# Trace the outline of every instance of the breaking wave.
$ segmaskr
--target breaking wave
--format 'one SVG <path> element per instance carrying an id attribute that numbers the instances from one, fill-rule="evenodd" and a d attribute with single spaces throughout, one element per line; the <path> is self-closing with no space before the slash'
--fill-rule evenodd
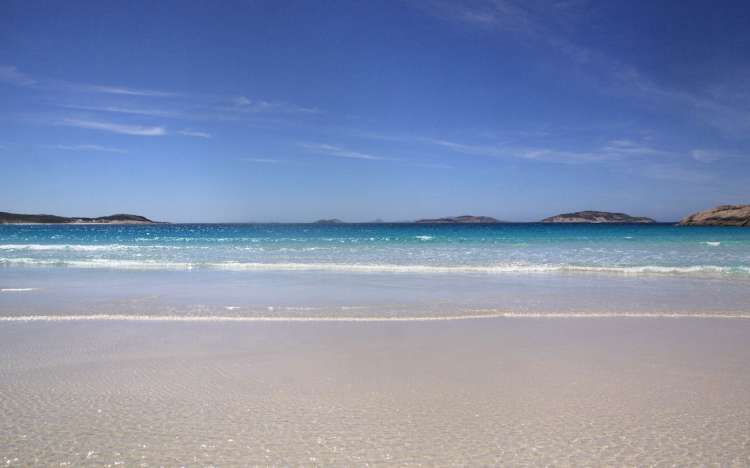
<path id="1" fill-rule="evenodd" d="M 423 274 L 484 274 L 527 273 L 531 274 L 546 273 L 599 273 L 629 275 L 650 275 L 721 276 L 750 277 L 750 266 L 720 266 L 716 265 L 670 266 L 649 265 L 643 266 L 613 266 L 511 263 L 488 265 L 425 265 L 379 264 L 317 263 L 269 263 L 228 261 L 224 262 L 176 262 L 149 260 L 89 259 L 76 260 L 21 258 L 0 258 L 0 266 L 7 266 L 94 268 L 144 270 L 188 270 L 199 269 L 237 271 L 318 271 L 352 273 L 400 273 Z"/>
<path id="2" fill-rule="evenodd" d="M 39 251 L 63 251 L 86 252 L 113 251 L 120 251 L 143 248 L 144 247 L 118 244 L 102 245 L 90 245 L 68 244 L 0 244 L 0 251 L 16 251 L 20 250 Z"/>

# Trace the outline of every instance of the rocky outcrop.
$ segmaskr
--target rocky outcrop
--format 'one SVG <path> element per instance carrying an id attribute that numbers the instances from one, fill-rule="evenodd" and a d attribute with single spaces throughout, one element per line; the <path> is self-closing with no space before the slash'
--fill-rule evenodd
<path id="1" fill-rule="evenodd" d="M 723 205 L 715 208 L 695 213 L 690 215 L 682 220 L 679 224 L 687 226 L 743 226 L 750 227 L 750 205 Z"/>
<path id="2" fill-rule="evenodd" d="M 541 221 L 544 223 L 633 223 L 637 224 L 652 223 L 657 222 L 651 218 L 643 217 L 635 217 L 623 213 L 619 213 L 596 211 L 582 211 L 580 212 L 562 214 L 546 218 Z"/>
<path id="3" fill-rule="evenodd" d="M 478 216 L 464 215 L 464 216 L 429 219 L 422 219 L 415 221 L 416 223 L 429 224 L 469 224 L 492 223 L 498 223 L 502 222 L 492 217 L 484 216 Z"/>
<path id="4" fill-rule="evenodd" d="M 102 217 L 91 218 L 87 217 L 64 217 L 52 215 L 40 214 L 20 214 L 4 212 L 0 212 L 0 224 L 152 224 L 156 222 L 140 215 L 124 214 L 118 214 Z"/>

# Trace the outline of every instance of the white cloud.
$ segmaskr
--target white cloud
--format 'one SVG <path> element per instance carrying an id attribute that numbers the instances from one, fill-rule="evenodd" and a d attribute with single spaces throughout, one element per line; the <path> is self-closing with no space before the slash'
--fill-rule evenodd
<path id="1" fill-rule="evenodd" d="M 503 0 L 461 2 L 463 1 L 455 1 L 431 1 L 417 3 L 418 7 L 425 10 L 435 16 L 468 24 L 472 26 L 484 28 L 493 28 L 503 30 L 520 31 L 528 33 L 532 31 L 535 25 L 530 18 L 530 14 L 523 8 Z"/>
<path id="2" fill-rule="evenodd" d="M 6 82 L 14 85 L 23 86 L 31 86 L 37 83 L 35 80 L 29 76 L 21 72 L 14 66 L 4 65 L 0 65 L 0 81 Z"/>
<path id="3" fill-rule="evenodd" d="M 107 147 L 93 144 L 80 144 L 78 145 L 59 145 L 47 146 L 51 148 L 64 150 L 71 151 L 93 151 L 100 152 L 117 153 L 124 154 L 128 152 L 123 149 L 111 147 Z"/>
<path id="4" fill-rule="evenodd" d="M 445 148 L 458 153 L 470 155 L 497 158 L 515 158 L 553 162 L 578 164 L 590 162 L 615 161 L 627 159 L 660 156 L 673 156 L 674 153 L 658 149 L 628 140 L 612 140 L 603 146 L 579 151 L 562 149 L 550 147 L 529 147 L 500 144 L 490 145 L 482 145 L 466 144 L 437 139 L 423 139 L 422 141 Z"/>
<path id="5" fill-rule="evenodd" d="M 578 24 L 585 23 L 590 13 L 585 2 L 514 2 L 506 0 L 476 0 L 468 1 L 457 0 L 449 2 L 429 1 L 417 4 L 432 15 L 462 23 L 470 27 L 512 34 L 523 43 L 552 48 L 571 60 L 571 70 L 578 65 L 576 72 L 593 81 L 599 90 L 606 93 L 631 96 L 642 100 L 641 104 L 675 114 L 688 115 L 697 121 L 710 126 L 730 136 L 745 138 L 750 130 L 750 113 L 747 100 L 749 95 L 747 81 L 742 77 L 735 82 L 725 83 L 709 83 L 704 88 L 704 92 L 697 90 L 690 91 L 655 83 L 634 67 L 590 47 L 581 46 L 574 41 L 570 32 Z M 733 70 L 728 75 L 742 75 Z"/>
<path id="6" fill-rule="evenodd" d="M 186 136 L 208 139 L 212 138 L 212 135 L 209 133 L 200 131 L 196 131 L 188 129 L 178 130 L 177 133 Z"/>
<path id="7" fill-rule="evenodd" d="M 750 112 L 745 102 L 738 101 L 733 103 L 730 99 L 718 99 L 712 96 L 689 92 L 658 85 L 644 76 L 632 67 L 622 66 L 620 70 L 615 76 L 620 86 L 620 91 L 638 96 L 659 104 L 660 107 L 668 106 L 683 113 L 688 112 L 691 117 L 708 125 L 726 134 L 745 138 L 750 128 Z"/>
<path id="8" fill-rule="evenodd" d="M 128 125 L 106 122 L 102 122 L 73 119 L 65 119 L 60 123 L 63 125 L 96 130 L 106 131 L 121 134 L 141 136 L 159 136 L 166 135 L 166 130 L 162 127 L 156 126 L 146 127 L 148 126 Z"/>
<path id="9" fill-rule="evenodd" d="M 240 161 L 255 163 L 274 164 L 281 163 L 285 161 L 275 159 L 267 158 L 258 158 L 246 157 L 244 158 L 239 158 Z"/>
<path id="10" fill-rule="evenodd" d="M 2 81 L 21 86 L 32 86 L 38 84 L 43 87 L 51 89 L 60 88 L 65 88 L 78 91 L 99 93 L 132 96 L 157 97 L 177 97 L 182 95 L 180 93 L 118 86 L 85 84 L 54 80 L 37 80 L 30 76 L 18 70 L 17 66 L 7 65 L 0 65 L 0 81 Z"/>
<path id="11" fill-rule="evenodd" d="M 418 163 L 411 163 L 410 166 L 431 169 L 452 169 L 455 167 L 450 165 L 441 163 L 420 163 L 416 162 Z"/>
<path id="12" fill-rule="evenodd" d="M 71 109 L 100 112 L 119 113 L 124 114 L 160 117 L 181 117 L 181 114 L 176 112 L 159 109 L 147 108 L 136 108 L 116 106 L 93 106 L 69 104 L 61 104 L 60 107 Z"/>
<path id="13" fill-rule="evenodd" d="M 611 140 L 599 150 L 603 154 L 609 155 L 615 159 L 620 159 L 629 156 L 670 156 L 674 154 L 668 151 L 657 149 L 631 140 L 621 139 Z"/>
<path id="14" fill-rule="evenodd" d="M 341 158 L 368 160 L 388 160 L 391 158 L 387 158 L 359 152 L 345 149 L 334 145 L 326 144 L 320 144 L 302 143 L 300 146 L 312 152 L 319 154 Z"/>
<path id="15" fill-rule="evenodd" d="M 314 114 L 319 113 L 319 109 L 306 107 L 280 102 L 273 102 L 262 100 L 252 100 L 244 96 L 240 96 L 230 99 L 235 106 L 224 110 L 236 112 L 249 113 L 276 113 L 299 114 Z"/>
<path id="16" fill-rule="evenodd" d="M 297 116 L 312 115 L 320 113 L 319 109 L 283 102 L 277 102 L 259 99 L 252 100 L 245 96 L 198 94 L 188 94 L 177 92 L 123 86 L 91 84 L 44 78 L 36 79 L 20 71 L 13 65 L 0 65 L 0 81 L 17 86 L 31 87 L 39 92 L 52 93 L 70 102 L 71 96 L 86 93 L 109 95 L 109 100 L 118 99 L 114 102 L 98 104 L 83 104 L 56 103 L 60 107 L 86 111 L 116 113 L 180 119 L 195 121 L 229 121 L 266 119 L 267 123 L 275 123 L 267 120 L 270 115 L 277 119 L 276 123 L 280 122 L 283 116 Z M 130 129 L 111 126 L 112 130 L 120 133 L 144 135 L 155 135 L 166 134 L 160 127 Z M 142 104 L 128 105 L 127 101 L 131 98 L 140 102 L 153 103 L 155 99 L 174 98 L 165 110 L 164 105 Z M 211 138 L 209 133 L 187 131 L 184 135 L 207 138 Z M 86 127 L 107 130 L 104 126 L 98 125 Z"/>
<path id="17" fill-rule="evenodd" d="M 84 91 L 99 93 L 120 95 L 133 96 L 156 97 L 177 97 L 182 95 L 180 93 L 134 88 L 116 86 L 100 85 L 91 85 L 86 84 L 82 85 L 73 85 Z"/>
<path id="18" fill-rule="evenodd" d="M 641 170 L 641 175 L 652 179 L 669 180 L 691 183 L 700 184 L 714 182 L 716 178 L 713 174 L 704 171 L 687 168 L 678 165 L 667 163 L 646 164 Z"/>
<path id="19" fill-rule="evenodd" d="M 711 163 L 719 160 L 726 159 L 742 158 L 742 153 L 731 152 L 714 149 L 703 149 L 697 148 L 690 151 L 690 156 L 695 160 L 704 163 Z"/>
<path id="20" fill-rule="evenodd" d="M 247 97 L 243 96 L 239 96 L 234 99 L 234 103 L 238 106 L 246 106 L 252 104 L 252 103 Z"/>

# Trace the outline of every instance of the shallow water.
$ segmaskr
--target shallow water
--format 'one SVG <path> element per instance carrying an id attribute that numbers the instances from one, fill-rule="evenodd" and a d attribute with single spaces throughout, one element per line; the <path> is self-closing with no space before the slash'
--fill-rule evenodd
<path id="1" fill-rule="evenodd" d="M 523 315 L 615 316 L 630 315 L 671 316 L 738 316 L 750 318 L 750 281 L 739 279 L 666 276 L 626 276 L 595 274 L 433 275 L 405 274 L 306 272 L 148 271 L 33 268 L 0 270 L 0 286 L 7 289 L 0 293 L 0 320 L 31 318 L 43 319 L 84 317 L 146 319 L 150 318 L 219 320 L 228 318 L 252 320 L 265 319 L 412 319 Z"/>
<path id="2" fill-rule="evenodd" d="M 11 466 L 38 465 L 55 466 L 304 465 L 558 465 L 695 465 L 748 466 L 750 455 L 750 321 L 725 319 L 542 319 L 516 318 L 439 322 L 359 323 L 318 323 L 24 322 L 0 323 L 0 459 Z"/>
<path id="3" fill-rule="evenodd" d="M 750 230 L 738 228 L 687 228 L 668 225 L 545 225 L 541 224 L 455 225 L 374 224 L 368 225 L 165 225 L 143 226 L 0 226 L 0 319 L 82 317 L 161 318 L 328 319 L 411 319 L 550 314 L 565 315 L 685 315 L 742 316 L 750 314 Z"/>

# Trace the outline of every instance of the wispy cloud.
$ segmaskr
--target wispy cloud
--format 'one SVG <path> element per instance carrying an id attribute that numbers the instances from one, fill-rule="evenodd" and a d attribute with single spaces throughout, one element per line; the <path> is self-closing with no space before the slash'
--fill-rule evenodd
<path id="1" fill-rule="evenodd" d="M 33 86 L 36 82 L 33 78 L 19 71 L 15 66 L 5 65 L 0 65 L 0 81 L 8 83 L 19 86 Z"/>
<path id="2" fill-rule="evenodd" d="M 710 83 L 704 87 L 704 93 L 699 89 L 690 91 L 656 83 L 635 67 L 609 56 L 594 48 L 577 44 L 570 33 L 577 23 L 584 23 L 589 14 L 587 2 L 566 1 L 560 2 L 517 2 L 506 0 L 461 0 L 451 1 L 433 0 L 417 4 L 421 9 L 435 16 L 464 24 L 470 27 L 484 30 L 511 34 L 522 44 L 546 47 L 556 51 L 569 60 L 571 70 L 592 81 L 600 92 L 626 96 L 638 99 L 642 105 L 675 114 L 688 115 L 696 121 L 712 127 L 729 136 L 745 138 L 750 130 L 750 111 L 746 79 L 736 83 Z"/>
<path id="3" fill-rule="evenodd" d="M 729 151 L 724 151 L 716 149 L 707 149 L 697 148 L 690 151 L 690 156 L 695 160 L 704 163 L 712 163 L 720 160 L 731 159 L 737 159 L 743 157 L 742 153 Z"/>
<path id="4" fill-rule="evenodd" d="M 117 95 L 132 96 L 155 97 L 178 97 L 182 95 L 182 93 L 155 90 L 131 88 L 127 87 L 102 85 L 82 84 L 72 84 L 70 85 L 82 91 Z"/>
<path id="5" fill-rule="evenodd" d="M 680 165 L 672 163 L 655 163 L 646 165 L 639 171 L 642 176 L 654 179 L 676 181 L 689 183 L 702 184 L 715 182 L 716 178 L 714 174 L 705 171 L 684 167 Z"/>
<path id="6" fill-rule="evenodd" d="M 552 40 L 556 40 L 557 34 L 550 28 L 554 24 L 568 20 L 571 14 L 571 2 L 544 2 L 538 6 L 533 1 L 517 2 L 505 0 L 455 0 L 451 1 L 435 0 L 429 0 L 417 3 L 417 7 L 434 16 L 463 23 L 471 27 L 517 33 L 535 39 L 546 37 Z"/>
<path id="7" fill-rule="evenodd" d="M 408 165 L 410 165 L 410 166 L 429 169 L 452 169 L 455 167 L 450 165 L 441 163 L 425 163 L 415 162 Z"/>
<path id="8" fill-rule="evenodd" d="M 72 119 L 64 119 L 60 124 L 68 126 L 104 131 L 121 134 L 140 136 L 159 136 L 166 135 L 166 131 L 163 127 L 157 126 L 151 126 L 129 125 L 106 122 Z"/>
<path id="9" fill-rule="evenodd" d="M 244 158 L 238 158 L 239 161 L 254 163 L 271 164 L 276 164 L 281 163 L 286 161 L 276 159 L 266 158 L 264 158 L 242 157 Z"/>
<path id="10" fill-rule="evenodd" d="M 24 73 L 11 65 L 0 65 L 0 81 L 16 86 L 28 87 L 37 91 L 46 93 L 54 105 L 65 108 L 86 111 L 148 116 L 195 121 L 217 121 L 221 122 L 242 121 L 262 121 L 268 124 L 284 124 L 286 117 L 300 117 L 319 114 L 320 110 L 314 107 L 302 106 L 286 102 L 280 102 L 227 94 L 212 94 L 188 93 L 124 86 L 81 83 L 40 77 L 36 78 Z M 191 136 L 203 137 L 204 131 Z M 74 99 L 81 99 L 83 103 L 77 103 Z M 92 103 L 92 98 L 101 101 Z M 98 95 L 95 98 L 86 94 Z"/>
<path id="11" fill-rule="evenodd" d="M 109 147 L 92 144 L 81 144 L 77 145 L 45 145 L 49 148 L 64 150 L 69 151 L 91 151 L 98 152 L 117 153 L 124 154 L 128 151 L 123 149 L 113 147 Z"/>
<path id="12" fill-rule="evenodd" d="M 71 104 L 60 104 L 60 107 L 71 109 L 88 111 L 114 113 L 149 116 L 156 117 L 181 117 L 180 113 L 174 111 L 159 109 L 116 106 L 95 106 Z"/>
<path id="13" fill-rule="evenodd" d="M 633 67 L 622 65 L 612 70 L 613 84 L 611 91 L 639 98 L 659 109 L 665 108 L 679 111 L 730 136 L 738 137 L 745 137 L 750 129 L 750 110 L 749 103 L 741 99 L 733 98 L 742 90 L 716 92 L 715 88 L 708 86 L 708 91 L 704 94 L 672 88 L 657 84 Z"/>
<path id="14" fill-rule="evenodd" d="M 453 20 L 458 20 L 476 27 L 489 28 L 523 34 L 529 37 L 540 38 L 551 33 L 556 33 L 559 26 L 571 20 L 577 9 L 572 2 L 551 2 L 544 0 L 537 2 L 530 0 L 519 2 L 512 0 L 456 0 L 448 2 L 439 1 L 432 4 L 438 8 L 433 8 L 433 12 Z"/>
<path id="15" fill-rule="evenodd" d="M 666 151 L 628 140 L 612 140 L 601 146 L 583 150 L 570 150 L 552 147 L 526 147 L 501 144 L 485 145 L 468 144 L 438 139 L 422 139 L 422 141 L 462 154 L 494 158 L 516 158 L 552 162 L 574 164 L 608 161 L 615 161 L 636 158 L 651 158 L 657 156 L 674 156 L 673 152 Z"/>
<path id="16" fill-rule="evenodd" d="M 672 156 L 673 152 L 655 148 L 642 143 L 626 139 L 617 139 L 608 141 L 599 151 L 601 154 L 608 155 L 610 159 L 622 159 L 631 156 Z"/>
<path id="17" fill-rule="evenodd" d="M 186 136 L 201 138 L 208 139 L 212 138 L 212 135 L 210 133 L 188 129 L 185 129 L 177 131 L 178 134 Z"/>
<path id="18" fill-rule="evenodd" d="M 301 143 L 300 146 L 314 153 L 329 156 L 340 158 L 367 160 L 393 160 L 393 159 L 350 150 L 337 146 L 328 144 L 308 143 Z"/>
<path id="19" fill-rule="evenodd" d="M 252 100 L 244 96 L 238 96 L 230 99 L 234 107 L 224 109 L 237 112 L 254 113 L 282 113 L 305 114 L 315 114 L 320 112 L 315 108 L 304 107 L 293 104 L 278 102 L 273 102 L 262 100 Z"/>
<path id="20" fill-rule="evenodd" d="M 33 86 L 41 88 L 54 89 L 65 89 L 82 92 L 98 93 L 127 96 L 158 97 L 178 97 L 183 95 L 181 93 L 147 89 L 143 89 L 121 86 L 75 83 L 60 80 L 48 79 L 37 79 L 27 74 L 20 71 L 16 66 L 10 65 L 0 65 L 0 81 L 5 82 L 19 86 Z"/>

